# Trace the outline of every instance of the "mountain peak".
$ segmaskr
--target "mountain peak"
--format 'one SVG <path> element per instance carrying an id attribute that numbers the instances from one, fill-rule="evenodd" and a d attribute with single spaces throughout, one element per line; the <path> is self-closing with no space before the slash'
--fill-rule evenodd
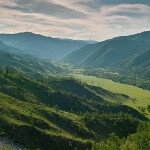
<path id="1" fill-rule="evenodd" d="M 20 35 L 29 36 L 38 36 L 45 37 L 42 35 L 31 32 L 19 32 L 21 33 L 16 33 L 16 35 Z M 15 35 L 15 34 L 14 33 L 14 35 Z"/>

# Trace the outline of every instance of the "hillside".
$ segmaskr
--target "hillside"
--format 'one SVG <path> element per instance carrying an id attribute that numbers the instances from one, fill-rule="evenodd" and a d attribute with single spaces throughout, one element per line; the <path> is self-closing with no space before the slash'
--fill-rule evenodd
<path id="1" fill-rule="evenodd" d="M 40 58 L 35 57 L 31 55 L 24 54 L 19 52 L 20 50 L 9 46 L 5 44 L 2 42 L 0 42 L 0 67 L 6 67 L 11 71 L 16 71 L 28 76 L 33 77 L 40 77 L 46 75 L 54 75 L 59 74 L 63 72 L 65 72 L 65 70 L 61 71 L 63 70 L 59 67 L 54 65 L 48 61 L 40 59 Z"/>
<path id="2" fill-rule="evenodd" d="M 113 40 L 105 42 L 104 43 L 103 45 L 99 44 L 100 47 L 95 49 L 96 46 L 97 48 L 97 45 L 95 45 L 91 47 L 89 46 L 90 49 L 88 49 L 88 46 L 83 48 L 83 49 L 82 49 L 78 50 L 78 54 L 76 51 L 70 58 L 70 55 L 65 58 L 66 61 L 72 63 L 72 60 L 73 58 L 73 63 L 77 64 L 84 65 L 92 67 L 106 67 L 113 66 L 113 64 L 115 64 L 121 61 L 122 60 L 124 60 L 130 56 L 136 53 L 136 52 L 146 48 L 149 44 L 148 42 L 144 42 L 134 41 L 126 39 L 119 39 L 117 40 Z M 85 52 L 86 51 L 86 55 L 81 55 Z M 80 59 L 81 57 L 81 62 L 79 61 Z M 122 46 L 122 45 L 126 45 L 127 46 Z M 84 48 L 87 49 L 85 50 L 84 51 Z M 81 51 L 83 50 L 84 52 Z M 76 58 L 76 61 L 74 61 L 75 60 Z M 79 55 L 79 59 L 78 57 Z M 87 59 L 84 59 L 85 58 Z"/>
<path id="3" fill-rule="evenodd" d="M 135 133 L 140 120 L 148 120 L 137 111 L 127 106 L 122 105 L 108 102 L 94 92 L 92 87 L 88 87 L 80 82 L 69 79 L 65 79 L 49 78 L 48 80 L 43 78 L 40 81 L 27 78 L 23 76 L 1 70 L 0 79 L 0 102 L 0 132 L 4 132 L 8 137 L 8 135 L 15 139 L 15 141 L 23 145 L 28 148 L 37 149 L 48 149 L 48 147 L 52 147 L 55 150 L 60 149 L 69 149 L 71 150 L 76 147 L 81 150 L 90 149 L 92 141 L 107 137 L 110 133 L 114 132 L 120 137 L 126 137 L 130 133 Z M 111 93 L 100 88 L 98 89 L 104 94 Z M 77 95 L 76 87 L 78 89 L 80 88 L 81 95 Z M 121 130 L 124 125 L 124 131 Z M 70 89 L 70 92 L 67 90 Z M 66 83 L 70 83 L 67 85 Z M 82 95 L 86 95 L 83 97 Z"/>
<path id="4" fill-rule="evenodd" d="M 47 59 L 51 59 L 53 60 L 62 58 L 66 55 L 94 41 L 84 41 L 78 40 L 62 39 L 58 38 L 46 37 L 41 35 L 28 32 L 24 32 L 26 33 L 10 34 L 0 34 L 0 40 L 8 45 L 19 49 L 23 52 L 27 54 L 31 54 L 39 57 Z"/>
<path id="5" fill-rule="evenodd" d="M 111 91 L 113 93 L 119 93 L 125 96 L 126 98 L 126 100 L 122 100 L 122 99 L 115 97 L 116 101 L 124 104 L 137 109 L 142 112 L 150 118 L 150 113 L 148 111 L 149 102 L 150 98 L 150 92 L 149 90 L 145 90 L 141 88 L 136 87 L 136 86 L 124 84 L 117 82 L 113 82 L 112 80 L 104 78 L 97 77 L 89 75 L 77 74 L 73 74 L 74 78 L 78 79 L 85 83 L 87 83 L 89 85 L 101 87 L 102 89 L 106 89 L 107 91 Z M 133 99 L 128 99 L 128 98 L 132 98 Z M 107 95 L 106 93 L 105 91 L 105 95 Z M 109 99 L 112 101 L 114 100 Z M 106 78 L 106 75 L 105 76 Z M 142 108 L 144 109 L 141 109 Z"/>
<path id="6" fill-rule="evenodd" d="M 130 57 L 126 60 L 124 62 L 120 63 L 121 66 L 130 67 L 132 68 L 133 67 L 144 65 L 148 64 L 150 60 L 150 49 L 146 49 L 146 50 L 141 51 Z"/>
<path id="7" fill-rule="evenodd" d="M 70 54 L 64 58 L 64 61 L 75 64 L 88 66 L 89 67 L 110 67 L 120 63 L 120 62 L 125 60 L 131 56 L 131 55 L 135 55 L 137 53 L 150 47 L 149 38 L 150 40 L 150 32 L 143 32 L 143 33 L 130 36 L 122 37 L 117 37 L 109 40 L 94 44 L 86 46 Z"/>
<path id="8" fill-rule="evenodd" d="M 140 77 L 141 78 L 145 79 L 150 80 L 150 75 L 149 77 L 150 73 L 150 49 L 146 49 L 146 50 L 141 51 L 130 57 L 124 61 L 119 63 L 119 64 L 115 66 L 119 68 L 124 68 L 124 73 L 126 70 L 126 74 L 131 74 L 131 73 L 136 75 Z"/>
<path id="9" fill-rule="evenodd" d="M 144 122 L 139 125 L 136 133 L 128 136 L 126 139 L 121 139 L 116 136 L 117 135 L 111 134 L 109 138 L 105 140 L 102 140 L 100 143 L 96 144 L 93 145 L 92 149 L 97 150 L 103 149 L 102 150 L 106 149 L 110 149 L 114 150 L 115 149 L 120 150 L 124 149 L 125 150 L 132 150 L 130 149 L 136 150 L 134 149 L 139 150 L 149 150 L 150 148 L 150 142 L 149 144 L 150 138 L 150 122 Z"/>
<path id="10" fill-rule="evenodd" d="M 133 35 L 130 35 L 129 38 L 133 40 L 135 40 L 142 41 L 140 40 L 145 41 L 150 41 L 150 31 L 147 31 Z"/>
<path id="11" fill-rule="evenodd" d="M 0 42 L 0 50 L 2 50 L 6 52 L 15 53 L 21 53 L 19 49 L 9 46 L 1 41 Z"/>

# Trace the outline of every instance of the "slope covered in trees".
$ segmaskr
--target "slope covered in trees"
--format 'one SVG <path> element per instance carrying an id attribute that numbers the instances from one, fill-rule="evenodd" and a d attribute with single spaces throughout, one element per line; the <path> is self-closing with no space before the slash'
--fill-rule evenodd
<path id="1" fill-rule="evenodd" d="M 60 67 L 56 66 L 50 62 L 39 58 L 35 57 L 34 56 L 21 53 L 19 49 L 14 48 L 7 45 L 2 42 L 0 42 L 0 66 L 2 67 L 6 67 L 10 69 L 8 70 L 15 71 L 16 71 L 27 76 L 34 77 L 38 77 L 43 76 L 47 74 L 51 75 L 55 75 L 61 73 L 66 71 L 61 69 Z"/>
<path id="2" fill-rule="evenodd" d="M 91 149 L 93 141 L 96 141 L 108 137 L 110 133 L 114 132 L 120 137 L 125 137 L 132 133 L 136 132 L 136 128 L 141 121 L 148 120 L 137 111 L 129 107 L 120 104 L 110 103 L 98 95 L 96 95 L 94 91 L 85 85 L 77 81 L 71 79 L 49 78 L 46 79 L 42 78 L 37 80 L 28 78 L 5 70 L 1 69 L 0 80 L 0 125 L 1 123 L 0 131 L 14 138 L 18 142 L 28 148 L 38 149 L 47 149 L 51 146 L 54 150 L 57 149 L 69 149 L 71 150 L 75 148 L 80 149 Z M 78 95 L 76 88 L 80 88 L 81 94 L 82 95 Z M 65 84 L 69 81 L 69 85 Z M 124 130 L 121 129 L 124 125 Z M 83 97 L 82 92 L 85 96 Z M 67 90 L 70 89 L 70 92 Z"/>
<path id="3" fill-rule="evenodd" d="M 74 64 L 85 65 L 91 67 L 114 67 L 121 62 L 124 61 L 130 57 L 134 56 L 138 54 L 142 51 L 144 51 L 150 47 L 149 38 L 150 40 L 150 32 L 146 31 L 148 32 L 145 32 L 134 35 L 123 37 L 118 37 L 108 40 L 94 44 L 88 45 L 70 54 L 64 58 L 64 61 L 69 62 Z"/>
<path id="4" fill-rule="evenodd" d="M 77 64 L 81 65 L 85 65 L 91 67 L 109 67 L 114 65 L 118 63 L 123 60 L 127 59 L 130 56 L 141 50 L 142 50 L 150 46 L 149 42 L 142 41 L 130 40 L 126 38 L 123 38 L 119 39 L 114 39 L 110 40 L 100 43 L 87 46 L 80 49 L 69 55 L 65 58 L 63 59 L 66 60 L 68 62 Z"/>
<path id="5" fill-rule="evenodd" d="M 150 75 L 149 77 L 150 73 L 150 49 L 145 49 L 147 50 L 141 51 L 130 57 L 126 60 L 119 64 L 117 67 L 121 68 L 122 66 L 124 69 L 125 71 L 126 69 L 127 73 L 133 72 L 131 73 L 134 74 L 143 78 L 148 79 L 150 80 Z"/>
<path id="6" fill-rule="evenodd" d="M 103 140 L 99 143 L 97 144 L 93 144 L 92 150 L 149 150 L 150 148 L 150 122 L 148 122 L 144 123 L 146 122 L 142 123 L 138 126 L 137 131 L 135 134 L 130 135 L 126 138 L 121 138 L 123 139 L 117 138 L 119 137 L 114 134 L 111 134 L 109 138 L 107 140 Z"/>

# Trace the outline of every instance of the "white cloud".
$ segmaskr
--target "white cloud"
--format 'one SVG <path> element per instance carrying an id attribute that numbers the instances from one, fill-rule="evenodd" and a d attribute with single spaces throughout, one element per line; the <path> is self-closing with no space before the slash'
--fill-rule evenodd
<path id="1" fill-rule="evenodd" d="M 79 4 L 80 0 L 62 0 L 58 1 L 50 0 L 18 0 L 9 0 L 6 2 L 5 0 L 1 0 L 0 3 L 1 8 L 0 9 L 0 17 L 1 23 L 0 28 L 0 32 L 10 33 L 19 32 L 29 31 L 49 36 L 66 38 L 85 39 L 91 39 L 102 40 L 116 36 L 121 35 L 133 34 L 133 33 L 142 31 L 150 29 L 150 6 L 142 4 L 122 4 L 113 6 L 111 5 L 104 5 L 98 9 L 94 9 L 87 6 Z M 62 17 L 61 15 L 62 11 L 58 12 L 59 15 L 48 10 L 51 4 L 57 8 L 57 9 L 62 8 L 63 12 Z M 46 11 L 47 12 L 43 11 L 45 4 L 48 4 L 49 6 Z M 30 4 L 30 9 L 35 9 L 30 12 L 28 8 Z M 41 2 L 43 2 L 43 6 L 40 7 Z M 40 3 L 35 5 L 33 2 Z M 72 11 L 74 13 L 67 14 Z M 87 1 L 93 1 L 89 0 Z"/>
<path id="2" fill-rule="evenodd" d="M 0 24 L 0 27 L 5 27 L 5 25 L 4 24 Z"/>

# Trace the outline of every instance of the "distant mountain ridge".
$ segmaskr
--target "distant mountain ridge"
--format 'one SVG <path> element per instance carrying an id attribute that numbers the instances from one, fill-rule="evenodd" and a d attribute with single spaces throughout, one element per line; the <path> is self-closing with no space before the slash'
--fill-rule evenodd
<path id="1" fill-rule="evenodd" d="M 127 60 L 131 57 L 133 56 L 142 54 L 142 51 L 146 51 L 145 50 L 150 48 L 150 31 L 146 31 L 148 32 L 143 32 L 138 34 L 127 36 L 118 37 L 108 40 L 94 44 L 88 45 L 70 54 L 64 58 L 64 61 L 75 64 L 79 65 L 83 65 L 91 67 L 111 67 L 120 66 L 120 62 L 121 63 Z"/>
<path id="2" fill-rule="evenodd" d="M 25 33 L 9 34 L 0 34 L 0 40 L 10 46 L 17 48 L 21 50 L 25 53 L 30 54 L 41 57 L 42 58 L 50 59 L 54 60 L 59 59 L 72 52 L 90 43 L 94 43 L 96 41 L 85 41 L 79 40 L 63 39 L 57 38 L 47 37 L 29 32 L 23 32 Z"/>
<path id="3" fill-rule="evenodd" d="M 41 59 L 28 54 L 26 54 L 20 53 L 20 50 L 9 46 L 0 41 L 0 67 L 5 67 L 9 68 L 9 70 L 21 73 L 28 76 L 40 77 L 44 74 L 54 75 L 54 74 L 62 72 L 62 69 L 57 66 L 54 65 L 48 61 L 44 60 Z"/>

